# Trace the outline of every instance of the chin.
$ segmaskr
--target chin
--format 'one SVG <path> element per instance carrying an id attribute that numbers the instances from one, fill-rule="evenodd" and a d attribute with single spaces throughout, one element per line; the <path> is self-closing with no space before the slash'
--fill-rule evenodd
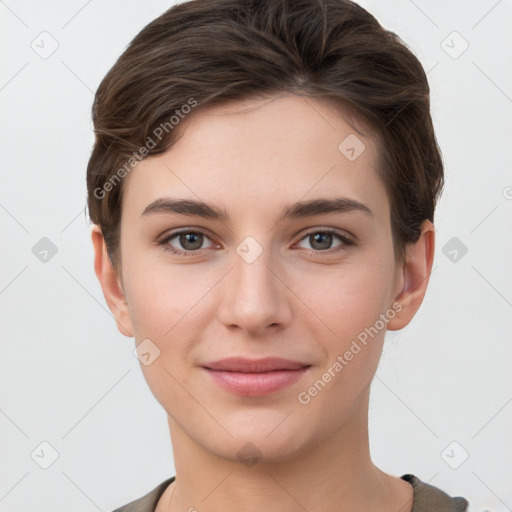
<path id="1" fill-rule="evenodd" d="M 234 437 L 230 437 L 224 432 L 212 437 L 211 431 L 201 433 L 202 437 L 202 443 L 206 449 L 228 460 L 238 460 L 250 467 L 257 462 L 264 463 L 277 463 L 286 461 L 295 457 L 302 451 L 306 451 L 313 443 L 305 437 L 304 426 L 294 425 L 290 418 L 283 421 L 289 411 L 258 421 L 254 421 L 249 425 L 234 425 L 224 421 L 223 426 Z"/>

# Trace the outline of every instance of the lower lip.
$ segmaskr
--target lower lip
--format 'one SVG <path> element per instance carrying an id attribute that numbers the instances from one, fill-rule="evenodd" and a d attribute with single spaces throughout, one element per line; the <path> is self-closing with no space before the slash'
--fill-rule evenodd
<path id="1" fill-rule="evenodd" d="M 203 368 L 213 379 L 215 382 L 225 389 L 235 394 L 249 397 L 264 396 L 282 389 L 298 381 L 310 367 L 308 366 L 295 370 L 283 370 L 261 373 L 247 373 L 223 371 L 215 371 L 207 368 Z"/>

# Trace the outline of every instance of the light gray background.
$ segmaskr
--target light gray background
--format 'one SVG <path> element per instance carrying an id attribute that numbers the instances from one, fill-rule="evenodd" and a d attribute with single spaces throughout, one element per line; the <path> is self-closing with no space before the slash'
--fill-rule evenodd
<path id="1" fill-rule="evenodd" d="M 1 354 L 0 359 L 0 512 L 108 511 L 150 491 L 175 472 L 165 413 L 149 390 L 133 353 L 134 341 L 119 334 L 94 274 L 90 226 L 85 217 L 85 171 L 93 140 L 89 111 L 98 83 L 137 32 L 172 4 L 164 1 L 26 1 L 0 0 L 0 37 L 3 50 L 0 85 L 1 122 L 1 167 L 0 218 L 2 238 L 0 261 Z M 412 473 L 453 495 L 463 495 L 471 501 L 473 511 L 512 511 L 512 370 L 512 236 L 512 59 L 511 0 L 453 1 L 369 0 L 360 2 L 387 28 L 397 32 L 421 59 L 430 79 L 434 122 L 446 164 L 447 184 L 436 218 L 437 242 L 434 270 L 424 304 L 412 323 L 399 333 L 389 333 L 380 367 L 374 382 L 370 412 L 370 440 L 374 462 L 390 474 Z M 45 236 L 58 248 L 56 254 L 43 263 L 31 250 Z M 49 443 L 59 456 L 46 470 L 39 465 L 51 462 L 52 449 L 42 443 Z M 59 45 L 51 56 L 39 54 L 52 50 L 52 37 Z M 466 245 L 466 254 L 446 243 Z"/>

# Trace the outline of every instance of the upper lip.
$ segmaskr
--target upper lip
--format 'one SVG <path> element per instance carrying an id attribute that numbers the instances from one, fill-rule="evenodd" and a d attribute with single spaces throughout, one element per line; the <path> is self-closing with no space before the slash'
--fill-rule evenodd
<path id="1" fill-rule="evenodd" d="M 309 364 L 275 357 L 270 357 L 259 359 L 251 359 L 236 357 L 232 357 L 201 365 L 209 369 L 217 371 L 228 371 L 248 373 L 259 373 L 280 370 L 296 370 L 310 365 Z"/>

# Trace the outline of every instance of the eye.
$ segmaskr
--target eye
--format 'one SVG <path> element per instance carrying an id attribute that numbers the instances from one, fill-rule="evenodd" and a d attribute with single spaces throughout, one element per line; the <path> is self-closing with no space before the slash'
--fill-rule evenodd
<path id="1" fill-rule="evenodd" d="M 329 230 L 317 230 L 309 232 L 306 236 L 302 238 L 300 243 L 306 242 L 311 244 L 310 248 L 317 252 L 326 251 L 333 248 L 332 247 L 333 240 L 336 238 L 342 242 L 334 247 L 332 251 L 337 251 L 346 249 L 349 246 L 354 244 L 354 242 L 344 235 L 335 231 Z"/>
<path id="2" fill-rule="evenodd" d="M 194 255 L 198 253 L 203 249 L 210 247 L 214 245 L 206 234 L 200 231 L 190 230 L 184 230 L 171 233 L 158 242 L 164 249 L 170 251 L 175 254 L 184 255 Z M 210 246 L 206 247 L 202 247 L 205 240 L 210 240 Z M 170 242 L 176 239 L 174 243 L 179 245 L 177 247 Z"/>
<path id="3" fill-rule="evenodd" d="M 200 254 L 203 249 L 213 248 L 215 245 L 207 234 L 199 230 L 189 230 L 174 231 L 168 234 L 157 243 L 164 248 L 163 249 L 176 255 L 185 256 L 194 256 Z M 318 230 L 311 231 L 304 236 L 297 245 L 300 247 L 302 243 L 307 243 L 311 244 L 309 248 L 316 253 L 324 252 L 330 254 L 337 251 L 346 250 L 350 245 L 354 245 L 355 242 L 342 234 L 332 230 Z M 333 247 L 332 245 L 335 238 L 342 242 Z M 205 242 L 210 242 L 205 248 L 204 244 Z M 308 249 L 307 246 L 302 248 Z"/>

